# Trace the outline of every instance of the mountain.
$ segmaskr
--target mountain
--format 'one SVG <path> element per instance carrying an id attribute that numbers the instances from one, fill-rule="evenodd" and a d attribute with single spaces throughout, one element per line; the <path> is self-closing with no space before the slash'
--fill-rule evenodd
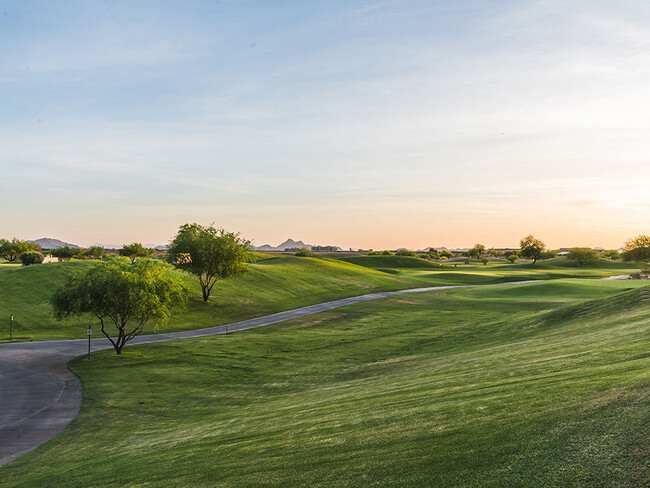
<path id="1" fill-rule="evenodd" d="M 42 249 L 54 249 L 67 246 L 73 248 L 79 248 L 80 246 L 62 241 L 58 239 L 50 238 L 42 238 L 32 241 L 28 241 L 40 245 Z"/>
<path id="2" fill-rule="evenodd" d="M 297 249 L 306 248 L 311 250 L 315 249 L 319 251 L 341 251 L 342 249 L 336 246 L 318 246 L 307 244 L 300 240 L 296 241 L 292 239 L 288 239 L 282 243 L 277 246 L 272 246 L 268 244 L 265 244 L 261 246 L 254 246 L 254 249 L 260 251 L 285 251 L 291 249 Z"/>
<path id="3" fill-rule="evenodd" d="M 266 251 L 285 251 L 283 250 L 298 248 L 298 249 L 303 248 L 311 249 L 313 245 L 306 244 L 302 241 L 295 241 L 292 239 L 289 239 L 275 247 L 267 244 L 260 246 L 254 246 L 255 250 Z"/>

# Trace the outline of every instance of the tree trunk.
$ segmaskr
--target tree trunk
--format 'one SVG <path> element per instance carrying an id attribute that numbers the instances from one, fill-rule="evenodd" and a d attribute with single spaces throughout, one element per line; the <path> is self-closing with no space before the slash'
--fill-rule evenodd
<path id="1" fill-rule="evenodd" d="M 202 293 L 204 302 L 207 302 L 209 297 L 210 292 L 207 286 L 208 285 L 202 285 Z"/>

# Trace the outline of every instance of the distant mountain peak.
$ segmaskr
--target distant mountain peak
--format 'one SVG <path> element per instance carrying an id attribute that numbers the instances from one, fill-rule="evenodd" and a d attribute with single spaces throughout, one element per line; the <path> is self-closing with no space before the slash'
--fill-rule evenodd
<path id="1" fill-rule="evenodd" d="M 56 249 L 62 247 L 66 247 L 79 248 L 80 246 L 70 243 L 62 241 L 58 239 L 44 237 L 46 238 L 40 238 L 30 242 L 37 244 L 43 249 Z"/>

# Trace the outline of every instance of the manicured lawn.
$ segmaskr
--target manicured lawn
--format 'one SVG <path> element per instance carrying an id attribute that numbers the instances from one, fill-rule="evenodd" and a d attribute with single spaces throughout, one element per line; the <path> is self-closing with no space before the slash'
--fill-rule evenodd
<path id="1" fill-rule="evenodd" d="M 532 279 L 546 279 L 579 276 L 594 278 L 625 273 L 638 269 L 638 265 L 601 261 L 593 266 L 580 268 L 567 264 L 566 259 L 543 262 L 536 265 L 492 263 L 486 267 L 481 264 L 440 265 L 415 258 L 390 256 L 363 256 L 341 259 L 319 259 L 282 256 L 263 259 L 250 265 L 250 272 L 242 278 L 218 282 L 208 303 L 202 301 L 198 282 L 188 275 L 184 275 L 195 293 L 186 310 L 176 313 L 163 331 L 172 331 L 194 329 L 227 323 L 330 300 L 372 292 L 426 286 L 457 284 L 481 284 Z M 3 322 L 3 317 L 15 316 L 15 340 L 21 341 L 72 338 L 83 338 L 87 327 L 95 324 L 91 317 L 58 321 L 53 318 L 49 301 L 52 292 L 68 275 L 85 271 L 94 264 L 89 261 L 71 261 L 4 270 L 0 271 L 0 289 L 4 291 L 0 299 L 0 342 L 8 340 L 8 320 Z"/>
<path id="2" fill-rule="evenodd" d="M 132 347 L 121 357 L 107 350 L 90 361 L 77 358 L 71 366 L 83 381 L 84 401 L 81 412 L 65 432 L 40 448 L 0 469 L 1 486 L 105 487 L 400 486 L 528 487 L 533 486 L 646 487 L 650 482 L 647 460 L 650 453 L 650 288 L 646 283 L 572 279 L 523 285 L 423 293 L 364 303 L 285 323 L 229 335 Z"/>
<path id="3" fill-rule="evenodd" d="M 163 331 L 170 331 L 192 329 L 222 324 L 339 298 L 378 291 L 398 289 L 417 286 L 415 283 L 374 270 L 339 261 L 291 257 L 278 257 L 258 261 L 250 265 L 250 272 L 240 279 L 219 282 L 213 290 L 210 300 L 206 303 L 202 300 L 198 281 L 186 274 L 182 274 L 194 292 L 186 310 L 176 313 Z M 43 340 L 84 337 L 86 328 L 96 323 L 89 317 L 59 321 L 54 319 L 49 301 L 54 289 L 62 284 L 68 275 L 84 272 L 95 263 L 89 261 L 73 261 L 62 263 L 54 263 L 0 271 L 0 289 L 4 291 L 0 299 L 0 318 L 15 314 L 15 340 Z M 0 319 L 0 340 L 8 340 L 8 329 Z"/>

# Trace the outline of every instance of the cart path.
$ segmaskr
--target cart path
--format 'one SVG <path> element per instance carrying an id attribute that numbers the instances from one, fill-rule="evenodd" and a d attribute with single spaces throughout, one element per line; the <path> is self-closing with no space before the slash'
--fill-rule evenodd
<path id="1" fill-rule="evenodd" d="M 68 363 L 71 359 L 88 353 L 88 339 L 74 339 L 0 344 L 0 467 L 41 445 L 61 432 L 77 415 L 81 406 L 82 396 L 80 380 L 68 369 Z M 201 329 L 139 336 L 127 344 L 141 344 L 230 333 L 274 324 L 357 303 L 398 295 L 451 289 L 514 285 L 537 282 L 541 280 L 521 281 L 482 285 L 455 285 L 418 288 L 367 294 L 299 308 L 230 324 Z M 91 339 L 91 351 L 113 348 L 107 338 Z"/>

